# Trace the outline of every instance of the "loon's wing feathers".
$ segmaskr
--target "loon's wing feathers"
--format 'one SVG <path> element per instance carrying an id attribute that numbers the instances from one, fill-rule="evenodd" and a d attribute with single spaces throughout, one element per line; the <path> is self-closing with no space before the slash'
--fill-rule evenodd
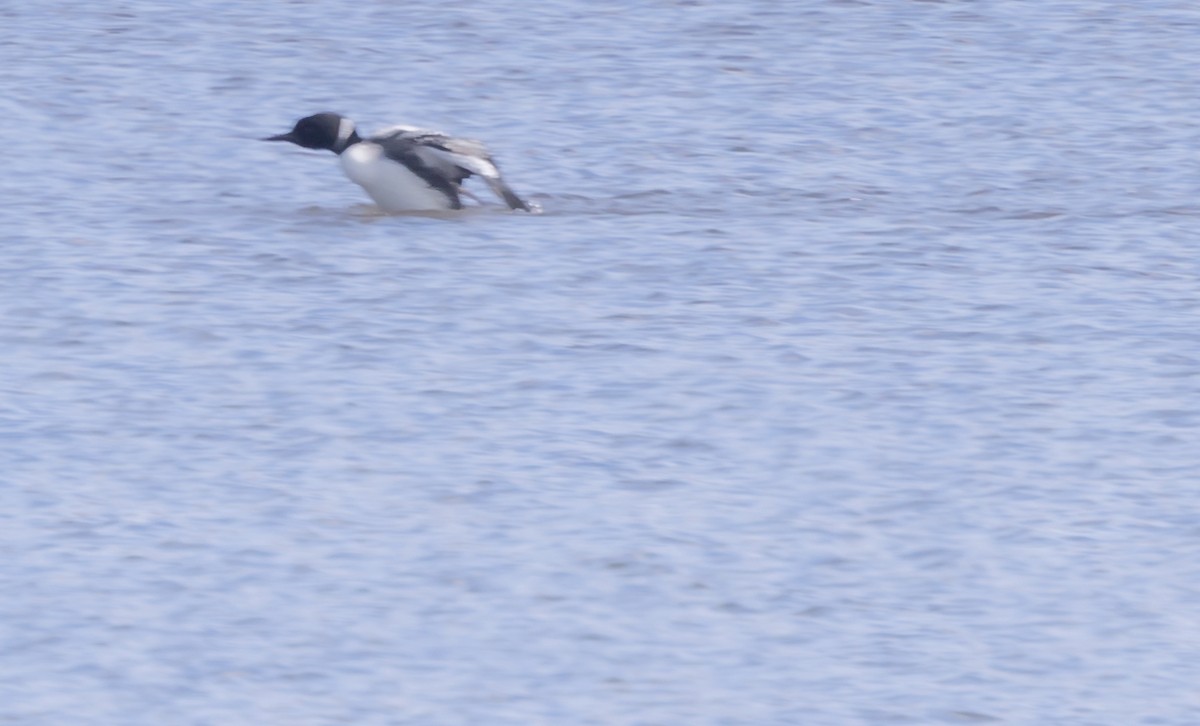
<path id="1" fill-rule="evenodd" d="M 460 209 L 462 205 L 459 196 L 459 183 L 461 179 L 438 164 L 430 164 L 419 152 L 420 147 L 409 140 L 398 136 L 389 136 L 375 135 L 368 140 L 377 144 L 383 149 L 385 156 L 404 165 L 431 187 L 447 195 L 452 209 Z"/>
<path id="2" fill-rule="evenodd" d="M 381 145 L 389 157 L 402 161 L 401 156 L 410 156 L 420 160 L 422 166 L 444 178 L 447 182 L 458 185 L 473 174 L 480 176 L 496 194 L 500 197 L 513 209 L 530 210 L 529 206 L 514 193 L 503 180 L 485 145 L 477 140 L 452 137 L 442 133 L 409 126 L 400 125 L 387 128 L 372 136 L 370 140 Z"/>

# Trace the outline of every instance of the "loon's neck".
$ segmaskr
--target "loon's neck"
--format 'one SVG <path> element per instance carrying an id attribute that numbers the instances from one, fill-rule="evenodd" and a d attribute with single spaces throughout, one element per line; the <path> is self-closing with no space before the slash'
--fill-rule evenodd
<path id="1" fill-rule="evenodd" d="M 363 141 L 363 139 L 358 135 L 356 130 L 352 130 L 349 135 L 344 140 L 340 140 L 331 149 L 334 153 L 339 155 L 352 146 Z"/>

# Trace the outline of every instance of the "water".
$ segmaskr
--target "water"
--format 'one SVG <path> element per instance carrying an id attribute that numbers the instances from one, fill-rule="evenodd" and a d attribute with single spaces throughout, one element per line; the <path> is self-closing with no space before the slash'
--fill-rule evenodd
<path id="1" fill-rule="evenodd" d="M 25 4 L 3 7 L 0 257 L 0 721 L 13 724 L 450 725 L 1194 724 L 1200 721 L 1200 452 L 1196 149 L 1200 144 L 1200 10 L 1184 2 L 846 2 L 444 4 L 147 2 Z M 255 141 L 316 110 L 339 110 L 366 126 L 422 124 L 488 140 L 514 188 L 544 208 L 537 217 L 490 207 L 449 218 L 378 216 L 330 157 Z"/>

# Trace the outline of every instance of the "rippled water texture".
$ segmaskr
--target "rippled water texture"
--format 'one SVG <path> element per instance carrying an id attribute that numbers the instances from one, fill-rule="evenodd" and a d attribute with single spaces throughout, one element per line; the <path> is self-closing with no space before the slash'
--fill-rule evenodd
<path id="1" fill-rule="evenodd" d="M 0 723 L 25 725 L 602 726 L 921 724 L 1200 724 L 1200 313 L 1196 149 L 1200 147 L 1200 9 L 1186 2 L 673 2 L 224 3 L 192 2 L 10 3 L 0 8 L 0 135 L 5 149 L 0 198 Z M 369 128 L 405 122 L 487 139 L 515 189 L 543 206 L 543 215 L 511 214 L 495 204 L 451 217 L 379 216 L 328 155 L 256 141 L 322 109 L 343 112 Z"/>

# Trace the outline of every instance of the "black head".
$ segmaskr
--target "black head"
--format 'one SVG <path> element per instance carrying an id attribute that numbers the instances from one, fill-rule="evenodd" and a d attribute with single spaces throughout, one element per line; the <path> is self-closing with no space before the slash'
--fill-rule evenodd
<path id="1" fill-rule="evenodd" d="M 290 132 L 262 139 L 268 141 L 287 141 L 305 148 L 316 149 L 327 149 L 339 154 L 351 145 L 362 140 L 356 133 L 354 122 L 338 114 L 326 112 L 317 114 L 300 119 Z"/>

